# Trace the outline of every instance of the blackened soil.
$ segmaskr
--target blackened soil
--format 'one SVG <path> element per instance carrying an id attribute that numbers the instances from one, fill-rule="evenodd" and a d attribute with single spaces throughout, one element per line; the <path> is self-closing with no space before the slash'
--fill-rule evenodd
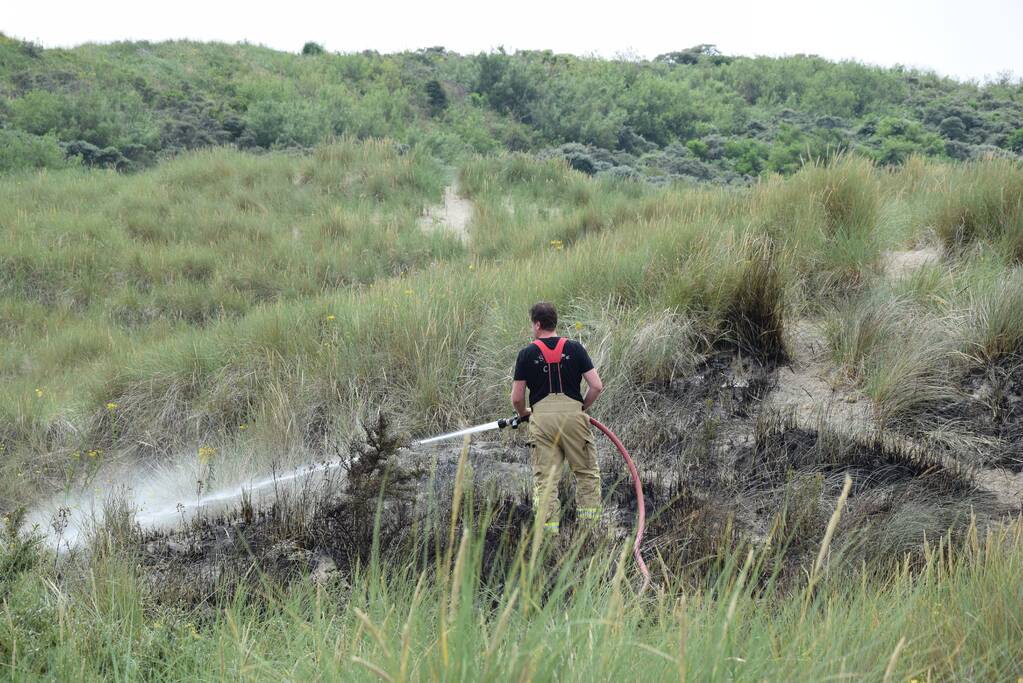
<path id="1" fill-rule="evenodd" d="M 962 383 L 962 394 L 958 399 L 949 401 L 938 407 L 935 420 L 966 434 L 993 438 L 995 444 L 994 449 L 987 456 L 988 463 L 1015 472 L 1023 471 L 1023 353 L 1017 353 L 976 369 L 967 374 Z"/>

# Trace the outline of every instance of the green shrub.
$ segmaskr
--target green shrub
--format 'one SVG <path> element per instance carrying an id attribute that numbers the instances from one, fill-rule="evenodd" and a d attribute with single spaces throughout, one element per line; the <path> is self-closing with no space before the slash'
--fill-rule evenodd
<path id="1" fill-rule="evenodd" d="M 1021 127 L 1008 136 L 1006 143 L 1008 148 L 1018 153 L 1023 154 L 1023 127 Z"/>
<path id="2" fill-rule="evenodd" d="M 436 116 L 442 113 L 448 106 L 448 98 L 443 86 L 438 80 L 434 79 L 427 82 L 424 88 L 427 97 L 429 109 L 431 116 Z"/>
<path id="3" fill-rule="evenodd" d="M 64 133 L 72 114 L 70 110 L 72 105 L 68 98 L 60 94 L 43 91 L 32 91 L 11 101 L 8 106 L 11 126 L 31 134 L 40 136 L 50 134 L 59 136 Z"/>
<path id="4" fill-rule="evenodd" d="M 698 139 L 693 139 L 686 143 L 687 148 L 697 157 L 702 160 L 708 159 L 708 146 L 706 142 Z"/>
<path id="5" fill-rule="evenodd" d="M 40 168 L 57 169 L 73 165 L 74 161 L 68 161 L 54 134 L 33 135 L 16 130 L 0 129 L 0 173 Z"/>
<path id="6" fill-rule="evenodd" d="M 302 101 L 284 101 L 262 100 L 249 107 L 244 117 L 245 129 L 239 142 L 244 145 L 258 146 L 266 149 L 293 146 L 312 146 L 327 137 L 330 131 L 317 106 L 311 103 Z"/>
<path id="7" fill-rule="evenodd" d="M 954 116 L 950 116 L 942 120 L 939 125 L 939 131 L 943 136 L 952 140 L 961 140 L 964 136 L 966 132 L 966 128 L 962 120 L 958 117 Z"/>

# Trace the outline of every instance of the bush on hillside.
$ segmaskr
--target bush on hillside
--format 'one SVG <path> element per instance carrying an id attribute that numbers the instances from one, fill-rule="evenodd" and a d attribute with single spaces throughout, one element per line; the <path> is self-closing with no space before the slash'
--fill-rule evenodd
<path id="1" fill-rule="evenodd" d="M 477 56 L 478 76 L 473 90 L 485 97 L 488 104 L 500 113 L 513 114 L 524 120 L 530 120 L 530 106 L 538 98 L 540 73 L 525 62 L 508 55 L 502 50 L 491 54 L 482 53 Z"/>
<path id="2" fill-rule="evenodd" d="M 327 123 L 319 114 L 315 104 L 299 101 L 282 101 L 262 100 L 250 106 L 244 117 L 245 130 L 239 139 L 239 145 L 245 147 L 260 147 L 265 149 L 296 146 L 311 147 L 328 135 Z"/>
<path id="3" fill-rule="evenodd" d="M 64 146 L 65 152 L 68 157 L 80 159 L 86 166 L 124 170 L 129 166 L 129 161 L 118 149 L 111 147 L 101 149 L 85 141 L 80 140 L 69 143 Z"/>
<path id="4" fill-rule="evenodd" d="M 448 100 L 447 95 L 441 83 L 437 79 L 432 79 L 427 82 L 425 86 L 425 91 L 427 96 L 429 109 L 431 116 L 437 116 L 447 109 L 448 105 Z"/>
<path id="5" fill-rule="evenodd" d="M 966 132 L 966 128 L 962 120 L 956 116 L 951 116 L 942 120 L 938 127 L 940 133 L 945 137 L 951 140 L 962 140 Z"/>
<path id="6" fill-rule="evenodd" d="M 0 129 L 0 173 L 26 169 L 47 168 L 51 169 L 62 168 L 68 165 L 65 155 L 54 135 L 50 134 L 39 136 L 16 130 Z"/>
<path id="7" fill-rule="evenodd" d="M 604 60 L 539 51 L 495 52 L 464 57 L 440 48 L 385 55 L 370 51 L 354 54 L 328 54 L 319 43 L 307 42 L 300 56 L 247 46 L 183 43 L 122 43 L 50 52 L 9 39 L 1 43 L 0 127 L 119 151 L 128 162 L 116 168 L 132 170 L 186 150 L 226 144 L 260 148 L 310 147 L 332 136 L 385 137 L 421 144 L 449 161 L 473 153 L 538 150 L 573 143 L 641 155 L 689 142 L 693 157 L 708 167 L 685 162 L 676 171 L 660 168 L 648 177 L 685 177 L 720 183 L 769 171 L 791 175 L 808 160 L 827 160 L 852 148 L 889 166 L 901 163 L 914 154 L 974 160 L 998 148 L 1023 154 L 1023 103 L 1020 90 L 1010 81 L 979 86 L 910 71 L 831 62 L 815 57 L 730 59 L 708 44 L 668 53 L 650 61 Z M 591 172 L 606 170 L 579 157 L 575 163 Z"/>
<path id="8" fill-rule="evenodd" d="M 1023 155 L 1023 127 L 1016 130 L 1007 137 L 1006 141 L 1006 145 L 1009 149 Z"/>
<path id="9" fill-rule="evenodd" d="M 538 155 L 540 159 L 562 158 L 575 170 L 591 175 L 610 170 L 621 164 L 613 153 L 598 147 L 576 143 L 568 143 L 555 148 L 545 150 Z"/>

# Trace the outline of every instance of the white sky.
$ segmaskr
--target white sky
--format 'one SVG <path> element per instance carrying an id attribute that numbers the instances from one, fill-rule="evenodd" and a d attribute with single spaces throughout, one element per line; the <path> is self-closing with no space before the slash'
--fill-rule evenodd
<path id="1" fill-rule="evenodd" d="M 648 57 L 702 43 L 714 43 L 726 54 L 758 55 L 817 54 L 832 59 L 854 59 L 872 64 L 917 66 L 964 79 L 984 80 L 1008 71 L 1018 78 L 1023 77 L 1023 0 L 773 0 L 633 1 L 613 4 L 596 0 L 505 0 L 499 3 L 476 0 L 317 2 L 306 0 L 284 2 L 193 0 L 154 3 L 143 0 L 80 0 L 57 2 L 42 0 L 4 0 L 0 12 L 0 32 L 50 47 L 130 39 L 154 41 L 179 38 L 232 42 L 247 41 L 297 53 L 308 39 L 322 43 L 328 50 L 346 52 L 367 49 L 389 52 L 439 45 L 458 52 L 473 53 L 502 45 L 509 49 L 551 49 L 557 52 L 611 56 L 624 53 Z"/>

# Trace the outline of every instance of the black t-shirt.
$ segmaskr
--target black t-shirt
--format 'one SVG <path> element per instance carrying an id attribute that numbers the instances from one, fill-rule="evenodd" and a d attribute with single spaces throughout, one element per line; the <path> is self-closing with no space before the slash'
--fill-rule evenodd
<path id="1" fill-rule="evenodd" d="M 548 366 L 541 351 L 535 344 L 531 343 L 520 351 L 517 358 L 514 373 L 514 380 L 524 380 L 529 390 L 529 405 L 534 405 L 547 396 L 551 388 L 582 403 L 581 384 L 583 374 L 595 367 L 583 345 L 573 340 L 567 340 L 563 349 L 560 365 L 560 376 L 563 386 L 559 386 L 558 365 L 552 366 L 553 375 L 548 377 Z M 560 337 L 553 336 L 539 340 L 550 349 L 554 349 Z"/>

